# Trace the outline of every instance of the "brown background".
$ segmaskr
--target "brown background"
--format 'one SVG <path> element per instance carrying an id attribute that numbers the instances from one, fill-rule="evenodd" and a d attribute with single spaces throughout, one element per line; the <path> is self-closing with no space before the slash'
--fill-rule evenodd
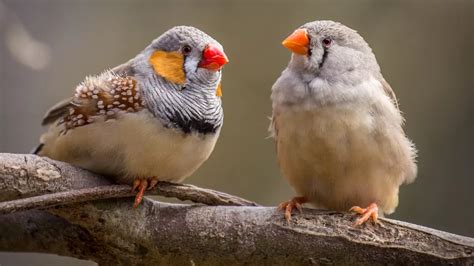
<path id="1" fill-rule="evenodd" d="M 224 70 L 223 84 L 225 123 L 219 142 L 209 161 L 185 182 L 231 193 L 268 205 L 274 205 L 294 195 L 277 168 L 272 140 L 266 139 L 271 105 L 269 99 L 271 86 L 287 64 L 290 54 L 280 44 L 281 40 L 303 23 L 318 19 L 333 19 L 358 30 L 374 50 L 384 75 L 396 92 L 407 120 L 406 130 L 419 149 L 419 176 L 414 184 L 401 188 L 399 209 L 390 217 L 474 237 L 473 162 L 473 51 L 473 1 L 350 1 L 117 1 L 31 1 L 2 1 L 0 5 L 0 152 L 26 153 L 38 142 L 38 137 L 44 130 L 39 123 L 46 109 L 59 100 L 70 95 L 75 87 L 86 75 L 98 73 L 106 68 L 115 66 L 131 58 L 157 36 L 174 25 L 193 25 L 205 31 L 222 43 L 231 62 Z M 55 256 L 31 257 L 0 253 L 0 265 L 28 264 L 33 257 L 36 265 L 43 263 L 66 263 Z"/>

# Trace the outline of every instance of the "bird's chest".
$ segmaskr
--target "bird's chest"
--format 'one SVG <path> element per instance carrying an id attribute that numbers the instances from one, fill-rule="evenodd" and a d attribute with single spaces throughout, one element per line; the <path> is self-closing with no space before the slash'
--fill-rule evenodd
<path id="1" fill-rule="evenodd" d="M 342 107 L 331 107 L 308 109 L 290 108 L 279 113 L 276 117 L 276 122 L 278 126 L 278 143 L 286 150 L 296 148 L 304 152 L 306 151 L 315 154 L 321 153 L 328 154 L 336 154 L 348 152 L 348 149 L 370 137 L 370 136 L 375 129 L 374 118 L 368 108 L 357 108 L 350 106 Z"/>
<path id="2" fill-rule="evenodd" d="M 275 117 L 278 134 L 276 139 L 279 163 L 283 173 L 297 191 L 305 190 L 314 186 L 320 187 L 335 187 L 338 182 L 347 177 L 349 172 L 353 173 L 359 161 L 373 153 L 371 150 L 373 145 L 372 135 L 375 126 L 373 118 L 368 110 L 364 108 L 357 108 L 350 106 L 343 107 L 326 107 L 322 109 L 312 109 L 308 110 L 294 109 L 280 110 Z"/>
<path id="3" fill-rule="evenodd" d="M 166 127 L 161 122 L 155 121 L 138 121 L 134 120 L 129 122 L 125 121 L 125 128 L 135 128 L 136 132 L 133 140 L 129 140 L 124 151 L 127 172 L 126 175 L 131 176 L 141 175 L 144 176 L 157 176 L 160 180 L 173 181 L 177 182 L 192 174 L 210 155 L 218 138 L 219 130 L 207 134 L 196 132 L 186 132 L 179 129 Z M 137 125 L 132 124 L 137 123 Z"/>
<path id="4" fill-rule="evenodd" d="M 92 171 L 107 175 L 114 176 L 121 182 L 130 182 L 136 177 L 157 177 L 163 181 L 172 181 L 177 182 L 192 174 L 210 155 L 220 132 L 209 134 L 186 133 L 178 129 L 166 127 L 148 111 L 144 110 L 137 113 L 127 113 L 115 119 L 100 121 L 69 131 L 50 144 L 51 148 L 54 152 L 48 156 L 63 160 Z"/>

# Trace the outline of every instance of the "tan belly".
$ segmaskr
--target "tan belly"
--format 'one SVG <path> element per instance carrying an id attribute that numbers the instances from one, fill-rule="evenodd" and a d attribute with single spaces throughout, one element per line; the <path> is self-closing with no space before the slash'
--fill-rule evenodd
<path id="1" fill-rule="evenodd" d="M 47 133 L 42 136 L 42 141 L 45 145 L 40 154 L 54 159 L 68 162 L 72 164 L 98 173 L 115 177 L 120 182 L 130 182 L 136 177 L 157 177 L 163 181 L 179 182 L 194 172 L 210 156 L 220 132 L 211 135 L 185 134 L 178 130 L 163 127 L 160 122 L 147 111 L 132 114 L 126 114 L 115 120 L 110 120 L 102 122 L 98 122 L 71 130 L 64 135 L 58 135 L 60 128 L 52 127 Z"/>
<path id="2" fill-rule="evenodd" d="M 287 178 L 298 194 L 306 197 L 317 207 L 338 210 L 346 210 L 355 205 L 366 206 L 375 201 L 385 213 L 393 212 L 398 203 L 398 189 L 400 182 L 401 169 L 396 167 L 398 156 L 394 151 L 396 143 L 392 138 L 397 138 L 396 133 L 393 137 L 386 133 L 385 125 L 371 116 L 367 110 L 359 110 L 355 111 L 350 108 L 328 108 L 322 110 L 298 111 L 289 111 L 281 112 L 275 117 L 278 128 L 277 144 L 278 158 L 283 175 Z"/>

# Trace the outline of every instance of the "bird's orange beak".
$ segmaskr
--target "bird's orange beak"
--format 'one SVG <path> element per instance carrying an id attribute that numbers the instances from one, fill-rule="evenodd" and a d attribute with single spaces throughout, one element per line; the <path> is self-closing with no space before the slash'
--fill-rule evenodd
<path id="1" fill-rule="evenodd" d="M 293 52 L 294 53 L 301 55 L 306 55 L 308 54 L 309 46 L 309 40 L 308 36 L 307 31 L 306 29 L 297 29 L 289 36 L 282 42 L 282 45 Z"/>
<path id="2" fill-rule="evenodd" d="M 221 69 L 223 65 L 227 64 L 229 61 L 227 57 L 224 52 L 220 50 L 217 46 L 210 44 L 208 44 L 203 52 L 201 62 L 200 60 L 199 67 L 204 68 L 215 71 L 217 71 Z"/>

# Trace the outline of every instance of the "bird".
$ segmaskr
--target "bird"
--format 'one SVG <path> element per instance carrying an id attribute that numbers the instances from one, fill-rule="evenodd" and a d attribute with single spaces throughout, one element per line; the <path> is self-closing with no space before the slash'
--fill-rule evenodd
<path id="1" fill-rule="evenodd" d="M 75 166 L 112 178 L 114 182 L 132 185 L 132 192 L 138 191 L 133 206 L 137 207 L 141 202 L 146 189 L 153 189 L 159 181 L 180 182 L 194 172 L 208 159 L 214 148 L 223 124 L 222 93 L 221 86 L 222 68 L 229 61 L 221 44 L 199 29 L 189 26 L 176 26 L 166 31 L 132 59 L 125 63 L 96 75 L 86 77 L 76 88 L 72 97 L 59 102 L 50 109 L 43 118 L 42 125 L 49 125 L 49 129 L 40 137 L 40 143 L 33 153 L 69 163 Z"/>
<path id="2" fill-rule="evenodd" d="M 404 121 L 394 92 L 383 76 L 374 54 L 365 40 L 354 30 L 338 22 L 327 20 L 318 20 L 305 24 L 297 29 L 281 43 L 293 53 L 289 63 L 273 85 L 271 93 L 272 109 L 270 132 L 275 141 L 278 165 L 283 175 L 296 192 L 297 196 L 279 205 L 279 209 L 284 210 L 284 217 L 290 223 L 292 210 L 296 208 L 301 211 L 302 204 L 308 203 L 317 208 L 330 210 L 355 212 L 357 216 L 354 226 L 363 224 L 369 220 L 380 223 L 377 217 L 393 213 L 399 202 L 399 187 L 403 184 L 413 182 L 417 174 L 416 156 L 417 152 L 413 142 L 407 138 L 403 128 Z"/>

